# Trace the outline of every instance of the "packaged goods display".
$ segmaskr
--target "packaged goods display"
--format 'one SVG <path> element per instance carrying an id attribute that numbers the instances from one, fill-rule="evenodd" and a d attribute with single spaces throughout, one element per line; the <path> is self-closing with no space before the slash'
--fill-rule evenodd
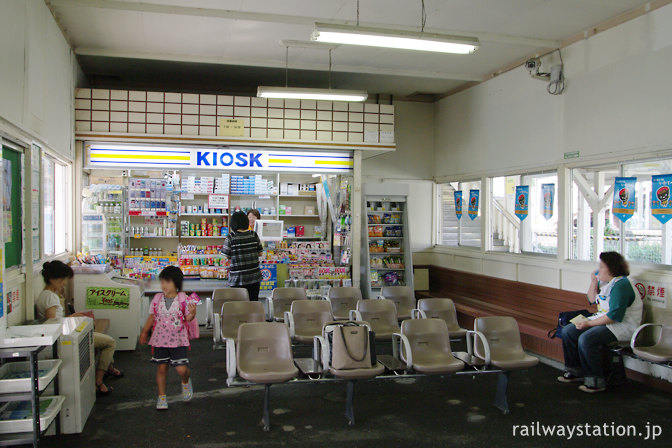
<path id="1" fill-rule="evenodd" d="M 273 180 L 264 179 L 262 175 L 243 176 L 237 175 L 231 175 L 231 195 L 277 195 L 277 188 Z"/>
<path id="2" fill-rule="evenodd" d="M 193 222 L 185 220 L 182 220 L 180 224 L 180 235 L 183 237 L 203 237 L 207 236 L 211 237 L 216 236 L 227 237 L 229 229 L 224 223 L 224 219 L 212 217 L 214 218 L 203 218 L 198 222 Z"/>

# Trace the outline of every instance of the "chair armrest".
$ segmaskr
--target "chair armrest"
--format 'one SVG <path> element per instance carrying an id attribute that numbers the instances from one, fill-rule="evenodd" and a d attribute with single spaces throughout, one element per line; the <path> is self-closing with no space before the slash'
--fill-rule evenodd
<path id="1" fill-rule="evenodd" d="M 357 310 L 350 310 L 349 313 L 349 317 L 351 321 L 363 321 L 361 313 Z"/>
<path id="2" fill-rule="evenodd" d="M 636 345 L 636 340 L 640 332 L 645 328 L 651 326 L 655 327 L 659 326 L 658 327 L 662 326 L 662 324 L 649 323 L 645 323 L 645 324 L 640 325 L 635 331 L 632 336 L 630 341 L 630 345 L 631 349 L 634 349 Z"/>
<path id="3" fill-rule="evenodd" d="M 406 369 L 404 370 L 408 373 L 412 370 L 413 362 L 410 342 L 406 336 L 400 333 L 393 333 L 392 341 L 393 347 L 393 357 L 397 360 L 406 364 Z M 402 360 L 401 355 L 400 344 L 403 344 L 405 353 L 405 360 Z"/>
<path id="4" fill-rule="evenodd" d="M 223 342 L 223 338 L 221 332 L 221 321 L 220 314 L 216 313 L 213 316 L 213 321 L 212 319 L 213 327 L 213 341 L 214 345 Z"/>
<path id="5" fill-rule="evenodd" d="M 467 349 L 468 353 L 472 356 L 476 356 L 474 343 L 476 338 L 476 337 L 480 338 L 483 344 L 485 352 L 485 358 L 484 360 L 486 365 L 489 365 L 491 361 L 491 357 L 490 348 L 487 340 L 484 335 L 480 332 L 471 330 L 467 330 L 467 338 L 466 336 L 467 344 Z M 473 336 L 474 342 L 472 342 L 470 336 Z"/>
<path id="6" fill-rule="evenodd" d="M 274 298 L 270 297 L 266 300 L 267 306 L 267 320 L 272 321 L 274 321 L 274 306 L 273 299 Z"/>
<path id="7" fill-rule="evenodd" d="M 325 337 L 319 336 L 314 336 L 314 354 L 319 354 L 319 361 L 322 366 L 322 372 L 327 373 L 330 367 L 330 347 Z"/>
<path id="8" fill-rule="evenodd" d="M 237 373 L 236 348 L 235 341 L 229 338 L 225 340 L 226 344 L 226 356 L 227 380 L 227 384 L 231 385 L 235 378 Z"/>
<path id="9" fill-rule="evenodd" d="M 291 312 L 284 312 L 284 321 L 287 326 L 288 326 L 291 339 L 292 338 L 294 338 L 295 334 L 295 327 L 293 315 Z"/>
<path id="10" fill-rule="evenodd" d="M 411 309 L 411 315 L 412 319 L 427 319 L 426 311 L 415 308 L 417 309 Z"/>
<path id="11" fill-rule="evenodd" d="M 213 302 L 211 297 L 207 297 L 205 302 L 206 306 L 206 328 L 211 328 L 211 327 L 213 323 Z"/>

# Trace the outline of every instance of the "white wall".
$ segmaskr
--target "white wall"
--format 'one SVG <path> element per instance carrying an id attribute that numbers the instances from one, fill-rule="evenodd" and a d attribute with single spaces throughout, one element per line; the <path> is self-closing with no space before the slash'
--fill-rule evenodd
<path id="1" fill-rule="evenodd" d="M 562 162 L 564 152 L 580 151 L 581 160 L 599 159 L 607 155 L 630 154 L 643 151 L 672 149 L 672 129 L 669 125 L 670 100 L 672 96 L 672 85 L 667 74 L 672 70 L 672 4 L 564 49 L 563 54 L 568 81 L 565 93 L 558 96 L 547 95 L 544 82 L 531 79 L 524 68 L 519 68 L 436 103 L 436 177 L 498 171 L 514 171 L 521 167 L 533 167 Z"/>
<path id="2" fill-rule="evenodd" d="M 547 94 L 545 83 L 532 79 L 523 67 L 511 71 L 435 104 L 435 177 L 440 181 L 475 178 L 581 164 L 660 155 L 672 156 L 672 127 L 670 121 L 672 106 L 672 84 L 668 81 L 672 68 L 672 4 L 562 49 L 567 79 L 565 94 L 554 96 Z M 434 264 L 465 271 L 580 292 L 586 291 L 590 272 L 595 263 L 567 261 L 563 258 L 492 253 L 458 248 L 435 248 L 433 255 Z M 672 272 L 668 269 L 632 264 L 632 276 L 672 284 Z M 564 152 L 580 151 L 580 159 L 564 160 Z M 655 309 L 649 317 L 654 321 L 662 320 L 662 309 Z M 648 372 L 649 367 L 641 363 L 635 366 L 629 361 L 629 367 Z M 562 177 L 559 182 L 559 193 L 563 186 Z M 667 311 L 672 309 L 668 299 Z M 550 60 L 558 61 L 556 54 Z"/>
<path id="3" fill-rule="evenodd" d="M 409 201 L 409 223 L 411 230 L 411 243 L 414 254 L 414 264 L 425 264 L 432 260 L 425 252 L 432 246 L 432 205 L 433 187 L 434 105 L 429 103 L 405 102 L 394 102 L 395 110 L 395 129 L 396 151 L 374 156 L 363 161 L 363 174 L 362 179 L 364 183 L 387 182 L 406 183 L 410 186 Z"/>
<path id="4" fill-rule="evenodd" d="M 43 0 L 2 0 L 0 4 L 0 135 L 26 146 L 36 142 L 42 149 L 69 161 L 74 158 L 74 114 L 73 110 L 76 63 L 73 53 Z M 32 306 L 32 301 L 27 301 L 27 296 L 39 292 L 42 288 L 39 272 L 41 264 L 32 265 L 29 259 L 26 268 L 27 273 L 16 270 L 4 274 L 4 292 L 18 288 L 21 299 L 20 308 L 7 316 L 9 325 L 21 324 L 25 319 L 27 309 Z M 26 284 L 26 276 L 32 279 Z"/>
<path id="5" fill-rule="evenodd" d="M 516 69 L 465 91 L 435 103 L 435 177 L 441 180 L 463 179 L 563 166 L 564 152 L 580 151 L 580 159 L 570 159 L 573 164 L 664 153 L 672 157 L 672 128 L 669 124 L 672 98 L 672 86 L 666 74 L 672 72 L 672 4 L 563 49 L 567 81 L 565 93 L 558 96 L 548 95 L 544 83 L 531 79 L 524 68 Z M 513 256 L 505 254 L 483 254 L 479 251 L 437 250 L 437 261 L 474 271 L 576 291 L 585 291 L 588 277 L 573 275 L 572 270 L 582 271 L 592 263 L 561 262 L 555 258 Z M 668 280 L 669 271 L 655 271 L 643 265 L 633 267 L 633 271 Z M 453 254 L 454 258 L 444 259 L 444 253 Z"/>
<path id="6" fill-rule="evenodd" d="M 73 115 L 75 60 L 71 50 L 43 0 L 3 0 L 0 4 L 0 84 L 0 117 L 67 159 L 74 159 L 73 128 Z"/>

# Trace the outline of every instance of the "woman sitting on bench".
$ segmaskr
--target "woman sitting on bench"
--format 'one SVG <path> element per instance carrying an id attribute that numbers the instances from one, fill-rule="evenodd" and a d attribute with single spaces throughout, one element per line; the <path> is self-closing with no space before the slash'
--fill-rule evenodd
<path id="1" fill-rule="evenodd" d="M 52 261 L 43 263 L 42 275 L 45 282 L 45 287 L 36 300 L 37 317 L 41 322 L 50 321 L 58 324 L 64 316 L 64 308 L 60 301 L 66 281 L 74 275 L 71 267 L 59 261 Z M 96 387 L 97 395 L 107 395 L 111 392 L 112 388 L 105 385 L 103 381 L 105 376 L 122 377 L 123 373 L 114 367 L 113 360 L 117 342 L 110 335 L 94 332 L 93 336 L 95 349 L 100 352 L 96 373 Z M 84 313 L 73 313 L 70 317 L 82 316 L 89 317 Z"/>
<path id="2" fill-rule="evenodd" d="M 597 304 L 597 313 L 587 318 L 577 320 L 563 328 L 562 339 L 565 364 L 565 373 L 557 379 L 564 383 L 577 382 L 585 382 L 578 389 L 590 393 L 605 391 L 606 385 L 603 371 L 602 348 L 609 343 L 629 340 L 641 321 L 642 313 L 642 302 L 628 278 L 629 272 L 628 264 L 622 255 L 616 252 L 604 252 L 599 255 L 600 260 L 598 271 L 591 275 L 591 283 L 587 293 L 589 304 Z"/>

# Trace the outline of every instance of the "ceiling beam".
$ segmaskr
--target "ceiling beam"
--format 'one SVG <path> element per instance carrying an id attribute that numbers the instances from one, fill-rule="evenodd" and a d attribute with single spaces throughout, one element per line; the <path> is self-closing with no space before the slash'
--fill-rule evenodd
<path id="1" fill-rule="evenodd" d="M 231 59 L 222 57 L 151 53 L 126 52 L 106 49 L 77 47 L 74 51 L 76 55 L 156 60 L 167 61 L 200 63 L 243 66 L 278 68 L 285 69 L 285 62 L 281 61 L 246 59 Z M 354 73 L 378 75 L 447 80 L 482 81 L 484 77 L 468 74 L 462 74 L 441 72 L 388 69 L 376 67 L 358 66 L 332 65 L 332 72 Z M 307 70 L 328 71 L 328 63 L 323 64 L 311 63 L 292 63 L 289 68 L 293 70 Z"/>
<path id="2" fill-rule="evenodd" d="M 221 9 L 130 2 L 115 0 L 46 0 L 49 5 L 56 7 L 85 7 L 111 10 L 166 14 L 248 21 L 278 23 L 311 26 L 316 22 L 347 24 L 347 21 L 330 21 L 322 17 L 313 17 L 240 11 Z M 506 44 L 536 47 L 559 47 L 559 41 L 518 36 L 502 35 L 480 32 L 445 30 L 426 27 L 425 32 L 431 33 L 448 34 L 456 36 L 466 36 L 475 37 L 484 42 L 496 42 Z M 417 27 L 406 26 L 368 22 L 360 22 L 361 26 L 391 28 L 410 31 L 417 31 Z"/>

